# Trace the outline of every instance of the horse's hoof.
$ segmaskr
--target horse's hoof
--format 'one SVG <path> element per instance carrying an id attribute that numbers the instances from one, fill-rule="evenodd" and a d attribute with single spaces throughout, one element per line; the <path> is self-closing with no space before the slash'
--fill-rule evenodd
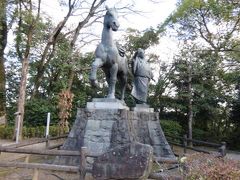
<path id="1" fill-rule="evenodd" d="M 92 87 L 97 88 L 98 86 L 96 80 L 91 80 L 90 78 L 90 83 Z"/>
<path id="2" fill-rule="evenodd" d="M 124 99 L 121 99 L 121 101 L 125 106 L 126 104 Z"/>

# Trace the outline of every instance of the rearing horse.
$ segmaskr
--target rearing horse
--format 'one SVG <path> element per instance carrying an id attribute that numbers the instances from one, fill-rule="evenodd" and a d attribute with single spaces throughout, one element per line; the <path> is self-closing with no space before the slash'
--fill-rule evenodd
<path id="1" fill-rule="evenodd" d="M 103 28 L 101 42 L 97 47 L 95 51 L 95 58 L 93 64 L 92 62 L 92 67 L 91 72 L 89 78 L 92 85 L 92 86 L 96 86 L 96 82 L 97 76 L 96 78 L 98 68 L 102 68 L 106 76 L 106 78 L 108 85 L 108 93 L 107 98 L 115 98 L 115 88 L 117 78 L 119 82 L 120 83 L 121 93 L 121 100 L 124 100 L 124 96 L 127 82 L 127 77 L 128 69 L 126 57 L 125 57 L 123 52 L 118 48 L 116 44 L 113 40 L 113 31 L 117 31 L 119 27 L 119 23 L 117 18 L 118 16 L 115 8 L 109 8 L 106 6 L 107 11 L 104 17 L 104 26 Z"/>

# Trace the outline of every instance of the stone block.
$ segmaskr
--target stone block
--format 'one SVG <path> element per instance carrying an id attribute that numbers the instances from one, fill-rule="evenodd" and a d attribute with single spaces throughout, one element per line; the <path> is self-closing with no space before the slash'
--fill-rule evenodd
<path id="1" fill-rule="evenodd" d="M 105 142 L 109 143 L 110 141 L 110 136 L 111 136 L 110 132 L 106 131 L 89 131 L 91 130 L 87 131 L 84 137 L 84 142 L 90 141 L 93 142 L 99 142 L 103 143 Z"/>
<path id="2" fill-rule="evenodd" d="M 98 120 L 89 120 L 87 121 L 86 130 L 88 130 L 97 131 L 100 127 L 100 121 Z"/>
<path id="3" fill-rule="evenodd" d="M 102 120 L 100 124 L 100 128 L 102 129 L 109 130 L 111 131 L 114 121 L 112 121 Z"/>
<path id="4" fill-rule="evenodd" d="M 97 156 L 99 156 L 108 151 L 110 146 L 110 143 L 106 143 L 106 142 L 104 143 L 94 142 L 86 141 L 88 142 L 84 142 L 84 147 L 87 147 L 88 152 Z"/>
<path id="5" fill-rule="evenodd" d="M 152 166 L 153 150 L 151 146 L 145 144 L 137 143 L 131 143 L 123 146 L 114 148 L 100 156 L 94 161 L 93 166 L 93 177 L 98 180 L 109 179 L 147 179 L 151 170 Z"/>
<path id="6" fill-rule="evenodd" d="M 158 157 L 165 157 L 172 158 L 174 159 L 175 157 L 173 153 L 172 155 L 172 151 L 169 145 L 168 144 L 164 145 L 163 144 L 161 145 L 154 145 L 152 146 L 154 150 L 154 155 Z"/>

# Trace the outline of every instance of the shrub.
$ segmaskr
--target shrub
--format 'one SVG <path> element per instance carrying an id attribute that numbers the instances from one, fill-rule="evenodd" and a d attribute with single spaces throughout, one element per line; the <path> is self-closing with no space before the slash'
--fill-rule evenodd
<path id="1" fill-rule="evenodd" d="M 49 111 L 51 114 L 51 123 L 57 123 L 58 121 L 57 110 L 55 106 L 54 101 L 51 101 L 43 99 L 33 99 L 27 101 L 25 106 L 24 125 L 29 126 L 43 126 L 46 124 L 47 114 Z"/>
<path id="2" fill-rule="evenodd" d="M 240 135 L 240 127 L 237 128 L 232 132 L 227 136 L 229 137 L 226 137 L 224 141 L 226 141 L 228 145 L 228 147 L 232 149 L 233 150 L 235 150 L 240 151 L 240 143 L 239 139 Z"/>
<path id="3" fill-rule="evenodd" d="M 203 130 L 197 128 L 193 128 L 193 139 L 201 140 L 205 140 L 209 139 L 209 133 Z"/>
<path id="4" fill-rule="evenodd" d="M 35 99 L 27 100 L 25 105 L 24 122 L 24 126 L 42 126 L 46 125 L 47 113 L 50 112 L 51 114 L 51 122 L 52 124 L 56 124 L 58 122 L 59 118 L 58 119 L 56 104 L 54 100 L 50 100 L 42 99 L 38 98 L 40 99 Z M 8 120 L 9 125 L 14 126 L 15 122 L 15 117 L 14 113 L 18 110 L 16 110 L 16 106 L 12 106 L 7 108 Z"/>
<path id="5" fill-rule="evenodd" d="M 3 139 L 12 139 L 13 137 L 14 127 L 10 126 L 0 126 L 0 138 Z"/>
<path id="6" fill-rule="evenodd" d="M 45 126 L 39 126 L 35 127 L 23 127 L 23 138 L 41 138 L 45 137 Z M 14 126 L 0 126 L 0 139 L 13 139 Z M 49 131 L 49 135 L 53 137 L 59 135 L 59 126 L 55 125 L 54 126 L 50 126 Z M 65 128 L 64 133 L 68 132 L 67 131 Z"/>
<path id="7" fill-rule="evenodd" d="M 211 154 L 197 153 L 195 153 L 187 156 L 185 161 L 183 164 L 183 171 L 186 178 L 187 179 L 198 179 L 215 180 L 219 180 L 219 179 L 223 180 L 234 179 L 238 179 L 240 176 L 240 161 L 232 160 L 225 158 L 220 158 L 215 156 Z"/>
<path id="8" fill-rule="evenodd" d="M 162 128 L 164 132 L 165 133 L 171 135 L 177 136 L 181 136 L 183 131 L 182 127 L 178 122 L 170 120 L 160 120 L 160 123 Z"/>

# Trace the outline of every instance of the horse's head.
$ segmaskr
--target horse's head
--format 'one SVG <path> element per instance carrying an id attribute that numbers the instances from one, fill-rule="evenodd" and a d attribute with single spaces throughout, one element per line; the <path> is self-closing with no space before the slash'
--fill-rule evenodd
<path id="1" fill-rule="evenodd" d="M 106 9 L 107 11 L 104 18 L 104 26 L 108 27 L 106 28 L 110 28 L 114 31 L 117 31 L 120 25 L 118 21 L 118 16 L 117 12 L 115 8 L 108 8 L 106 5 Z"/>

